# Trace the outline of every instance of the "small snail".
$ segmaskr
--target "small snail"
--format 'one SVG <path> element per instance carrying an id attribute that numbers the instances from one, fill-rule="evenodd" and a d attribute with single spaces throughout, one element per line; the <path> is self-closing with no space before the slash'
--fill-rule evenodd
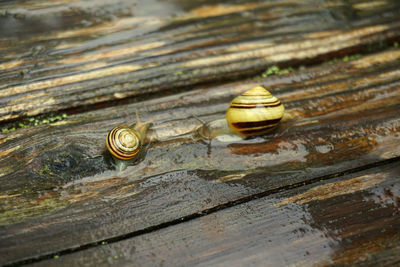
<path id="1" fill-rule="evenodd" d="M 245 138 L 257 135 L 265 134 L 276 127 L 282 118 L 284 113 L 284 106 L 277 98 L 264 88 L 260 86 L 256 86 L 233 99 L 226 113 L 225 119 L 221 119 L 204 124 L 198 131 L 201 136 L 207 139 L 215 138 L 224 135 L 237 135 L 241 138 Z"/>
<path id="2" fill-rule="evenodd" d="M 143 144 L 146 133 L 150 123 L 144 123 L 140 121 L 137 114 L 137 123 L 133 126 L 128 126 L 124 125 L 113 128 L 108 134 L 106 138 L 106 143 L 108 151 L 110 152 L 113 158 L 117 171 L 121 171 L 125 170 L 127 166 L 138 158 L 143 148 Z"/>

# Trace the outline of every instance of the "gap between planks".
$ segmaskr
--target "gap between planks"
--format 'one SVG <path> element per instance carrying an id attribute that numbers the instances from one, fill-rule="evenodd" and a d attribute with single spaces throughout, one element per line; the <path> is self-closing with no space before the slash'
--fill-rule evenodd
<path id="1" fill-rule="evenodd" d="M 75 248 L 70 248 L 47 254 L 18 261 L 4 265 L 5 266 L 18 266 L 35 263 L 42 261 L 51 259 L 55 257 L 74 253 L 98 246 L 104 244 L 108 244 L 115 243 L 142 235 L 150 233 L 158 230 L 190 221 L 216 212 L 261 198 L 269 196 L 269 195 L 304 186 L 309 185 L 323 181 L 327 181 L 331 179 L 336 178 L 370 169 L 381 166 L 391 164 L 396 162 L 400 162 L 400 157 L 393 158 L 365 165 L 318 177 L 309 180 L 296 183 L 280 187 L 255 194 L 232 201 L 192 214 L 166 222 L 129 233 L 85 244 Z"/>

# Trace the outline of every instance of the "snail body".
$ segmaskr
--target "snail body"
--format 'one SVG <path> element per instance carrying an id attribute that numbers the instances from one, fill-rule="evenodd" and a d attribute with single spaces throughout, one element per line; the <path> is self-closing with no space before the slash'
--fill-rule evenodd
<path id="1" fill-rule="evenodd" d="M 117 171 L 121 171 L 125 170 L 127 166 L 138 158 L 140 154 L 143 149 L 143 145 L 147 130 L 150 124 L 141 122 L 137 115 L 137 123 L 133 126 L 129 126 L 123 125 L 114 127 L 108 134 L 106 138 L 106 145 L 108 150 L 112 156 L 116 167 Z"/>
<path id="2" fill-rule="evenodd" d="M 260 86 L 256 86 L 233 99 L 228 108 L 225 115 L 225 119 L 220 119 L 204 124 L 199 130 L 200 135 L 208 139 L 216 138 L 222 140 L 220 136 L 224 136 L 223 140 L 234 140 L 234 136 L 236 135 L 236 140 L 258 135 L 262 135 L 272 130 L 278 125 L 284 114 L 284 106 L 277 98 L 264 88 Z M 229 138 L 225 138 L 227 136 L 231 136 Z"/>

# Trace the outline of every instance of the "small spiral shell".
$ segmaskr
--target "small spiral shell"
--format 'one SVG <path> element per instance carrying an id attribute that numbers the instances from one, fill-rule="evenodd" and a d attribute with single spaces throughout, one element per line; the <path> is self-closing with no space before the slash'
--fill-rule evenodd
<path id="1" fill-rule="evenodd" d="M 124 160 L 130 160 L 136 157 L 140 150 L 141 145 L 141 141 L 140 134 L 136 130 L 131 127 L 123 125 L 124 126 L 118 126 L 112 129 L 108 134 L 106 140 L 106 144 L 108 149 L 113 156 L 119 159 Z"/>
<path id="2" fill-rule="evenodd" d="M 233 131 L 242 136 L 246 137 L 263 134 L 271 130 L 278 125 L 284 114 L 284 107 L 280 101 L 264 88 L 260 86 L 254 88 L 247 91 L 233 99 L 226 113 L 226 120 Z"/>

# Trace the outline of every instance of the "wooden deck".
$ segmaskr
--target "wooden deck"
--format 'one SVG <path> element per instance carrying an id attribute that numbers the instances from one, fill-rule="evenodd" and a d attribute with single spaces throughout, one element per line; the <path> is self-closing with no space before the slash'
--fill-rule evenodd
<path id="1" fill-rule="evenodd" d="M 400 266 L 400 1 L 332 0 L 217 1 L 111 1 L 0 1 L 0 266 L 18 266 L 28 264 L 40 266 L 377 266 Z M 263 85 L 282 101 L 286 109 L 283 121 L 275 131 L 262 137 L 239 141 L 204 140 L 198 135 L 199 119 L 208 122 L 223 117 L 229 102 L 238 94 L 257 85 Z M 134 123 L 137 111 L 142 121 L 152 121 L 146 140 L 148 147 L 141 160 L 119 173 L 113 167 L 105 146 L 106 133 L 116 125 Z"/>

